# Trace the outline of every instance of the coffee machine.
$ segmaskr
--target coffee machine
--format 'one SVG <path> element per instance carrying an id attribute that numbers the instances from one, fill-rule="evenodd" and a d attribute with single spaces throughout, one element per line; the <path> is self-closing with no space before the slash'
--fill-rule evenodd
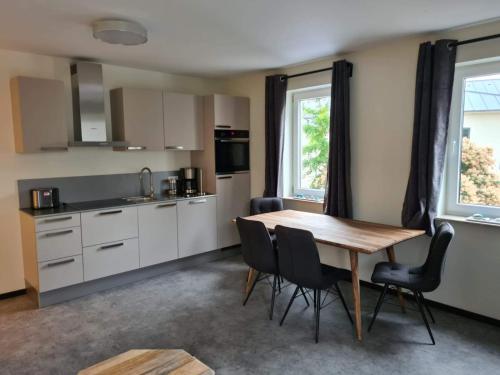
<path id="1" fill-rule="evenodd" d="M 189 196 L 198 195 L 203 195 L 202 188 L 202 181 L 203 177 L 201 168 L 196 168 L 189 167 L 185 168 L 181 168 L 179 175 L 181 183 L 180 187 L 183 195 Z"/>

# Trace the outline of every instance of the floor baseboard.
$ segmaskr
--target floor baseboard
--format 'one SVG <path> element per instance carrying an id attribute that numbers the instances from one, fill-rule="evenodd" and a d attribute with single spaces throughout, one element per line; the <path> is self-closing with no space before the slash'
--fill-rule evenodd
<path id="1" fill-rule="evenodd" d="M 489 317 L 458 308 L 451 306 L 438 302 L 430 300 L 426 298 L 425 300 L 429 306 L 448 312 L 449 312 L 472 319 L 499 327 L 500 327 L 500 320 Z M 364 287 L 380 291 L 384 288 L 380 285 L 365 281 L 360 280 L 360 284 Z M 410 300 L 415 300 L 413 295 L 403 291 L 404 297 Z M 396 291 L 392 289 L 389 289 L 388 293 L 395 295 Z"/>
<path id="2" fill-rule="evenodd" d="M 13 291 L 1 294 L 0 295 L 0 300 L 2 300 L 15 297 L 22 295 L 24 295 L 28 292 L 27 291 L 26 289 L 18 289 L 20 290 L 15 290 Z"/>

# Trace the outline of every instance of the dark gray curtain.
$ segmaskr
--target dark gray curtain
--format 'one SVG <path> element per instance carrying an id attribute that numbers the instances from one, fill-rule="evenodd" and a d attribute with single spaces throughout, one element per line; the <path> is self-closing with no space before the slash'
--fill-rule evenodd
<path id="1" fill-rule="evenodd" d="M 350 100 L 349 79 L 352 73 L 352 63 L 342 60 L 333 63 L 332 79 L 330 121 L 329 145 L 329 157 L 327 173 L 327 180 L 324 203 L 324 213 L 333 216 L 347 218 L 352 218 L 352 202 L 350 164 Z"/>
<path id="2" fill-rule="evenodd" d="M 456 56 L 456 47 L 450 46 L 453 40 L 438 40 L 433 46 L 431 42 L 425 42 L 420 45 L 417 69 L 414 114 L 414 124 L 410 173 L 402 213 L 402 223 L 406 228 L 425 229 L 428 235 L 434 235 L 434 220 L 436 213 L 444 163 L 453 82 Z"/>
<path id="3" fill-rule="evenodd" d="M 278 193 L 279 175 L 281 166 L 283 147 L 285 107 L 286 100 L 287 82 L 283 75 L 266 76 L 265 101 L 265 183 L 264 197 L 276 197 Z"/>

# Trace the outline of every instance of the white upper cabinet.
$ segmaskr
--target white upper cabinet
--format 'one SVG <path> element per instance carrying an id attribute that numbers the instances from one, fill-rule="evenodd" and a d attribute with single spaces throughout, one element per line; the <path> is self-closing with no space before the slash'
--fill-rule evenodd
<path id="1" fill-rule="evenodd" d="M 34 153 L 52 151 L 68 151 L 68 137 L 65 119 L 65 94 L 63 82 L 57 80 L 26 77 L 16 77 L 10 81 L 15 141 L 15 150 L 19 153 Z"/>
<path id="2" fill-rule="evenodd" d="M 128 141 L 131 149 L 143 149 L 153 151 L 157 151 L 164 150 L 163 119 L 163 107 L 162 90 L 129 88 L 119 88 L 110 91 L 113 140 L 120 141 Z"/>
<path id="3" fill-rule="evenodd" d="M 194 95 L 164 92 L 163 96 L 164 110 L 164 129 L 165 149 L 190 150 L 203 150 L 203 101 L 202 97 Z"/>
<path id="4" fill-rule="evenodd" d="M 245 97 L 241 97 L 222 95 L 215 94 L 217 95 L 213 95 L 213 103 L 214 125 L 216 129 L 221 129 L 249 130 L 249 99 Z"/>

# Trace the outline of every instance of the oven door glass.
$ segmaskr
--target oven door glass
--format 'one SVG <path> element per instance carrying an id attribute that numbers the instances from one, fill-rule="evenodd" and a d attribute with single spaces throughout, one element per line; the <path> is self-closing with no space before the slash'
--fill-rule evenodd
<path id="1" fill-rule="evenodd" d="M 216 161 L 216 174 L 230 173 L 249 170 L 249 144 L 248 140 L 243 141 L 237 140 L 224 139 L 215 141 Z"/>

